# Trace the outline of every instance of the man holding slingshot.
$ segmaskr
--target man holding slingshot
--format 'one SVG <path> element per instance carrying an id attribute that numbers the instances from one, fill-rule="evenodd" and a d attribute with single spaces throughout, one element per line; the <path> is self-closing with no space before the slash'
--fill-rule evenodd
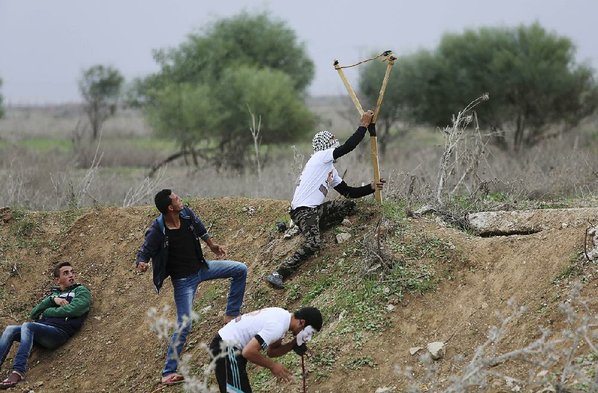
<path id="1" fill-rule="evenodd" d="M 299 180 L 291 205 L 290 218 L 297 224 L 306 239 L 291 256 L 284 260 L 276 271 L 264 278 L 270 285 L 277 289 L 284 289 L 283 281 L 296 271 L 302 262 L 319 250 L 321 244 L 320 229 L 325 229 L 340 224 L 345 217 L 353 213 L 355 208 L 355 202 L 348 200 L 336 200 L 324 202 L 331 187 L 346 198 L 360 198 L 371 194 L 383 188 L 385 180 L 359 187 L 348 186 L 339 175 L 334 166 L 336 160 L 354 150 L 363 139 L 367 130 L 375 136 L 375 124 L 371 122 L 375 112 L 370 110 L 362 114 L 360 125 L 350 138 L 341 146 L 333 134 L 328 131 L 320 131 L 313 137 L 312 144 L 314 152 L 304 168 Z"/>
<path id="2" fill-rule="evenodd" d="M 338 141 L 330 131 L 321 131 L 314 136 L 312 143 L 314 152 L 301 174 L 291 205 L 291 218 L 299 227 L 305 239 L 297 251 L 280 264 L 277 270 L 264 279 L 276 289 L 284 289 L 283 281 L 291 275 L 300 265 L 305 260 L 319 250 L 321 242 L 320 237 L 320 230 L 341 223 L 343 219 L 354 211 L 355 205 L 354 201 L 338 200 L 323 202 L 330 188 L 333 188 L 342 195 L 349 198 L 357 198 L 376 193 L 376 200 L 381 203 L 381 191 L 386 181 L 380 177 L 378 162 L 375 122 L 379 113 L 392 67 L 396 58 L 389 49 L 379 55 L 350 66 L 341 66 L 337 60 L 333 66 L 338 73 L 361 117 L 361 124 L 352 136 L 341 146 Z M 378 58 L 388 63 L 374 111 L 364 111 L 353 89 L 342 69 L 355 66 Z M 367 129 L 370 134 L 374 180 L 371 184 L 360 187 L 350 187 L 341 178 L 333 165 L 337 159 L 353 150 L 364 137 Z"/>

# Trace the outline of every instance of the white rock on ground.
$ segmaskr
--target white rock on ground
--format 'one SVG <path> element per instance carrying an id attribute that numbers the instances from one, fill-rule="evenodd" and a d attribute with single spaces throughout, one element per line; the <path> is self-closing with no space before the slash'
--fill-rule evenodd
<path id="1" fill-rule="evenodd" d="M 442 359 L 445 353 L 445 343 L 443 342 L 434 342 L 427 344 L 427 349 L 431 356 L 433 360 L 437 360 Z"/>
<path id="2" fill-rule="evenodd" d="M 466 218 L 471 228 L 481 235 L 496 233 L 508 234 L 519 233 L 533 233 L 552 228 L 565 229 L 587 226 L 587 221 L 595 218 L 596 208 L 570 208 L 568 209 L 550 209 L 507 211 L 479 212 L 470 214 Z"/>
<path id="3" fill-rule="evenodd" d="M 348 240 L 352 237 L 351 234 L 344 232 L 342 232 L 336 235 L 337 244 L 338 243 L 340 244 L 345 242 Z"/>
<path id="4" fill-rule="evenodd" d="M 422 347 L 418 346 L 416 347 L 411 347 L 409 350 L 410 355 L 414 355 L 422 349 L 423 349 Z"/>

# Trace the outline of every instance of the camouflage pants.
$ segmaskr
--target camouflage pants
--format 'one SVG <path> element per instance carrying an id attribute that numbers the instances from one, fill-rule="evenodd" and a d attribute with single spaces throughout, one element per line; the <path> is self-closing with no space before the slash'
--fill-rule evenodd
<path id="1" fill-rule="evenodd" d="M 353 213 L 356 205 L 354 201 L 348 200 L 336 200 L 326 202 L 315 208 L 302 207 L 292 210 L 290 214 L 291 218 L 301 231 L 305 239 L 298 249 L 289 257 L 283 261 L 276 271 L 285 278 L 289 276 L 308 258 L 318 251 L 321 245 L 320 230 L 324 230 L 341 223 L 345 217 Z"/>

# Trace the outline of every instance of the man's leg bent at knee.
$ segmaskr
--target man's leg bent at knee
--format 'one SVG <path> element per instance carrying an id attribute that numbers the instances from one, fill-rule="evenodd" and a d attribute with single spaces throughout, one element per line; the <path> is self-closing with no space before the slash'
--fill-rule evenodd
<path id="1" fill-rule="evenodd" d="M 64 331 L 56 327 L 35 322 L 26 322 L 20 326 L 20 335 L 19 339 L 20 343 L 14 361 L 13 369 L 23 375 L 24 375 L 27 369 L 27 362 L 32 350 L 33 342 L 37 343 L 48 349 L 54 349 L 65 343 L 69 337 Z"/>
<path id="2" fill-rule="evenodd" d="M 202 271 L 202 281 L 226 278 L 230 278 L 230 285 L 225 313 L 225 322 L 239 315 L 242 306 L 246 285 L 247 271 L 247 267 L 244 263 L 230 260 L 211 260 L 206 262 L 209 268 L 205 271 Z"/>
<path id="3" fill-rule="evenodd" d="M 305 240 L 293 254 L 281 263 L 278 269 L 273 273 L 266 277 L 266 281 L 270 283 L 274 288 L 283 289 L 283 281 L 296 271 L 303 262 L 313 255 L 320 249 L 321 243 L 319 223 L 320 218 L 316 209 L 304 209 L 296 213 L 292 216 L 301 230 Z"/>
<path id="4" fill-rule="evenodd" d="M 346 217 L 355 213 L 356 208 L 356 204 L 353 200 L 343 199 L 341 200 L 328 201 L 318 207 L 318 211 L 320 218 L 320 228 L 327 229 L 340 224 Z"/>
<path id="5" fill-rule="evenodd" d="M 20 340 L 20 333 L 21 325 L 8 325 L 4 330 L 0 339 L 0 366 L 2 366 L 7 355 L 10 350 L 13 343 Z"/>
<path id="6" fill-rule="evenodd" d="M 285 280 L 287 278 L 292 274 L 300 267 L 302 263 L 317 252 L 321 246 L 320 228 L 314 226 L 309 229 L 305 235 L 305 240 L 295 252 L 281 264 L 277 271 Z"/>
<path id="7" fill-rule="evenodd" d="M 68 334 L 59 328 L 39 323 L 31 322 L 27 323 L 29 329 L 33 332 L 33 339 L 34 343 L 44 348 L 52 350 L 57 348 L 61 346 L 67 342 L 69 338 Z"/>

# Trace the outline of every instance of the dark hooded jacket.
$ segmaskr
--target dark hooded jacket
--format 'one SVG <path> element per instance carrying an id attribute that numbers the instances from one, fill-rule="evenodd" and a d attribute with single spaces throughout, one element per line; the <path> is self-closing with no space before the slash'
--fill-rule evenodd
<path id="1" fill-rule="evenodd" d="M 169 243 L 164 222 L 164 216 L 162 213 L 151 225 L 145 234 L 145 240 L 142 246 L 137 253 L 137 264 L 140 262 L 148 262 L 151 258 L 153 269 L 153 281 L 156 291 L 159 292 L 167 276 L 168 250 Z M 192 231 L 194 238 L 198 241 L 194 242 L 195 248 L 195 252 L 202 267 L 208 268 L 200 246 L 199 239 L 205 240 L 209 239 L 209 235 L 203 223 L 194 213 L 190 208 L 186 207 L 179 212 L 181 223 L 181 228 L 185 228 Z"/>

